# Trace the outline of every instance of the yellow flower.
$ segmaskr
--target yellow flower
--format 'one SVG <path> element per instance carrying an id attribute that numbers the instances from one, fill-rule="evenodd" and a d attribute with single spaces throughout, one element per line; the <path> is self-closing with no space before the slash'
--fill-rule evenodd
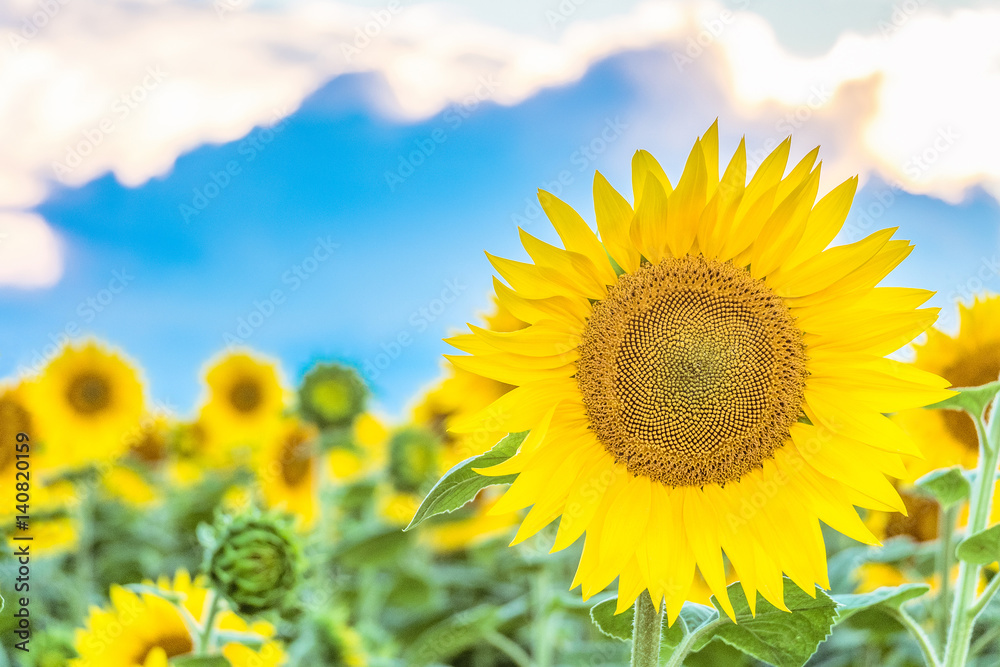
<path id="1" fill-rule="evenodd" d="M 389 431 L 380 418 L 371 413 L 362 413 L 354 422 L 352 429 L 353 438 L 351 443 L 353 447 L 334 447 L 327 454 L 327 465 L 331 479 L 343 482 L 351 482 L 383 466 L 386 460 Z"/>
<path id="2" fill-rule="evenodd" d="M 483 474 L 519 474 L 493 511 L 500 513 L 532 506 L 513 543 L 520 542 L 561 516 L 554 549 L 563 549 L 587 533 L 574 584 L 589 598 L 618 578 L 619 610 L 625 609 L 646 588 L 674 619 L 689 594 L 696 567 L 729 616 L 734 616 L 726 591 L 725 552 L 752 606 L 758 593 L 783 608 L 782 572 L 807 592 L 829 585 L 820 521 L 862 542 L 875 542 L 853 506 L 902 511 L 905 507 L 885 475 L 903 475 L 900 453 L 913 453 L 913 446 L 883 414 L 945 399 L 947 381 L 886 357 L 933 323 L 937 309 L 917 309 L 931 294 L 924 290 L 875 287 L 912 250 L 908 242 L 890 240 L 893 230 L 879 231 L 858 242 L 824 250 L 843 225 L 858 182 L 852 178 L 815 203 L 819 176 L 815 149 L 785 175 L 790 139 L 781 143 L 746 184 L 746 156 L 743 141 L 720 179 L 717 128 L 714 124 L 693 148 L 675 189 L 652 155 L 638 151 L 632 165 L 636 210 L 598 174 L 593 185 L 599 239 L 572 208 L 545 191 L 539 198 L 566 249 L 549 245 L 522 231 L 521 238 L 532 264 L 488 256 L 509 286 L 495 282 L 499 302 L 530 327 L 507 334 L 475 327 L 448 342 L 470 356 L 451 357 L 457 367 L 516 386 L 477 416 L 452 427 L 468 433 L 487 424 L 507 432 L 531 431 L 517 455 Z"/>
<path id="3" fill-rule="evenodd" d="M 311 526 L 315 520 L 318 500 L 317 455 L 319 433 L 315 428 L 290 418 L 284 422 L 276 434 L 264 446 L 257 457 L 256 476 L 268 507 L 281 509 L 301 518 L 304 526 Z"/>
<path id="4" fill-rule="evenodd" d="M 92 608 L 85 629 L 77 629 L 75 646 L 80 658 L 70 661 L 71 667 L 167 667 L 169 659 L 190 654 L 196 649 L 196 642 L 177 607 L 162 597 L 149 593 L 138 594 L 114 585 L 110 590 L 111 605 L 104 609 Z M 221 647 L 221 652 L 234 667 L 264 667 L 280 665 L 284 657 L 281 647 L 270 638 L 274 633 L 273 627 L 265 622 L 248 623 L 229 610 L 219 613 L 215 622 L 218 629 L 239 632 L 253 632 L 267 639 L 259 649 L 255 650 L 236 643 L 228 643 Z M 186 571 L 180 570 L 172 582 L 162 577 L 156 586 L 168 593 L 181 595 L 183 607 L 200 623 L 205 622 L 207 590 L 201 577 L 193 582 Z"/>
<path id="5" fill-rule="evenodd" d="M 943 376 L 954 387 L 971 387 L 997 380 L 1000 375 L 1000 296 L 977 298 L 971 308 L 960 303 L 960 330 L 957 337 L 951 337 L 935 328 L 928 331 L 926 343 L 915 346 L 916 354 L 914 367 Z M 894 419 L 902 428 L 922 445 L 923 460 L 914 459 L 907 461 L 907 480 L 912 481 L 932 470 L 957 465 L 967 469 L 975 469 L 978 457 L 978 440 L 974 423 L 966 413 L 953 410 L 931 410 L 916 409 L 903 411 L 895 415 Z"/>
<path id="6" fill-rule="evenodd" d="M 31 399 L 37 419 L 38 439 L 44 443 L 47 462 L 55 466 L 74 466 L 91 461 L 111 459 L 124 451 L 126 435 L 138 424 L 143 413 L 143 390 L 136 369 L 120 355 L 91 341 L 80 346 L 67 346 L 46 368 L 37 382 L 32 385 Z"/>
<path id="7" fill-rule="evenodd" d="M 243 453 L 240 448 L 254 449 L 274 435 L 281 423 L 285 397 L 276 363 L 256 357 L 244 352 L 228 353 L 213 364 L 205 375 L 209 392 L 207 401 L 201 410 L 199 421 L 205 429 L 206 448 L 212 458 L 227 460 L 234 454 L 238 459 Z"/>

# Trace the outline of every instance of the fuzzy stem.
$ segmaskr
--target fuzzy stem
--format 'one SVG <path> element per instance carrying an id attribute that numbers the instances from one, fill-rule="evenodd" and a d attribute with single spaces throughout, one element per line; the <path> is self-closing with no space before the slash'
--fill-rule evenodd
<path id="1" fill-rule="evenodd" d="M 1000 451 L 1000 419 L 995 408 L 991 413 L 988 427 L 984 425 L 982 415 L 973 415 L 979 437 L 980 451 L 975 481 L 970 499 L 969 519 L 966 532 L 967 537 L 984 530 L 989 520 L 994 484 Z M 980 566 L 962 560 L 959 567 L 958 580 L 945 652 L 944 667 L 962 667 L 966 665 L 976 616 L 978 612 L 975 597 L 981 570 Z"/>
<path id="2" fill-rule="evenodd" d="M 648 591 L 644 591 L 638 597 L 635 603 L 635 614 L 633 632 L 633 640 L 631 662 L 631 667 L 657 667 L 658 663 L 661 637 L 662 609 L 658 611 L 654 606 Z"/>

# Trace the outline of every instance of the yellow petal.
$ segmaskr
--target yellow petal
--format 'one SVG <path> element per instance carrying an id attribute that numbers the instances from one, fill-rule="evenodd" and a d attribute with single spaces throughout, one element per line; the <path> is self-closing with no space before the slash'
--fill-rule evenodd
<path id="1" fill-rule="evenodd" d="M 634 213 L 632 207 L 625 198 L 612 187 L 600 172 L 595 172 L 593 191 L 596 220 L 600 236 L 608 252 L 625 272 L 632 273 L 638 269 L 640 260 L 639 252 L 632 244 L 629 230 Z"/>
<path id="2" fill-rule="evenodd" d="M 565 249 L 586 256 L 593 264 L 603 284 L 611 284 L 615 282 L 616 277 L 608 259 L 606 251 L 594 233 L 578 213 L 566 203 L 549 193 L 539 190 L 539 202 L 564 244 Z"/>

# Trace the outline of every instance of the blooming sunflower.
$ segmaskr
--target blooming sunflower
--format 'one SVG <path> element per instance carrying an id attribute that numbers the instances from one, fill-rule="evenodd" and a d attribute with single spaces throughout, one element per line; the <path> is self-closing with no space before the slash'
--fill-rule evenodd
<path id="1" fill-rule="evenodd" d="M 953 337 L 935 328 L 929 329 L 925 343 L 915 346 L 916 355 L 914 367 L 942 376 L 954 387 L 973 387 L 997 380 L 1000 375 L 1000 296 L 978 297 L 972 306 L 959 305 L 960 327 L 957 336 Z M 923 450 L 925 459 L 908 461 L 908 479 L 913 480 L 932 470 L 957 465 L 973 470 L 977 464 L 979 449 L 976 428 L 970 416 L 960 410 L 903 410 L 894 416 L 894 420 L 918 442 L 927 443 Z"/>
<path id="2" fill-rule="evenodd" d="M 826 249 L 843 225 L 858 182 L 853 177 L 816 202 L 819 176 L 815 148 L 785 175 L 791 139 L 786 139 L 764 160 L 747 185 L 744 141 L 719 179 L 717 123 L 694 146 L 675 188 L 650 153 L 638 151 L 631 164 L 635 209 L 597 173 L 593 187 L 599 238 L 573 209 L 546 191 L 539 200 L 565 247 L 556 247 L 520 231 L 530 264 L 487 255 L 507 284 L 494 282 L 499 301 L 530 327 L 503 334 L 476 327 L 448 342 L 469 355 L 450 357 L 456 366 L 516 387 L 475 417 L 453 427 L 468 432 L 493 419 L 498 430 L 530 433 L 515 456 L 483 474 L 519 474 L 493 511 L 506 512 L 532 505 L 513 543 L 520 542 L 560 517 L 554 551 L 587 536 L 574 583 L 588 598 L 618 578 L 618 610 L 623 611 L 646 588 L 673 621 L 688 595 L 697 568 L 729 617 L 734 615 L 727 593 L 723 553 L 734 568 L 753 610 L 758 592 L 783 609 L 782 571 L 807 593 L 828 583 L 820 521 L 862 542 L 876 542 L 852 506 L 906 510 L 886 475 L 904 474 L 900 453 L 913 453 L 913 445 L 884 414 L 948 398 L 947 381 L 886 357 L 932 324 L 938 310 L 917 308 L 932 294 L 924 290 L 875 287 L 912 249 L 907 241 L 890 240 L 894 230 L 879 231 L 855 243 Z"/>
<path id="3" fill-rule="evenodd" d="M 76 630 L 75 646 L 80 658 L 70 661 L 71 667 L 94 667 L 112 665 L 119 667 L 167 667 L 168 659 L 192 654 L 196 647 L 195 640 L 176 606 L 162 597 L 151 593 L 138 594 L 114 585 L 110 591 L 111 605 L 106 609 L 92 608 L 85 628 Z M 182 570 L 177 573 L 172 582 L 162 577 L 157 584 L 161 590 L 181 595 L 184 608 L 199 622 L 205 621 L 208 590 L 201 578 L 193 581 L 188 573 Z M 285 655 L 277 643 L 269 639 L 257 651 L 237 643 L 229 643 L 221 647 L 222 653 L 234 667 L 266 667 L 280 664 Z M 253 632 L 266 638 L 275 634 L 272 625 L 261 621 L 250 625 L 232 611 L 223 611 L 216 617 L 216 627 L 222 630 L 238 632 Z"/>
<path id="4" fill-rule="evenodd" d="M 112 458 L 124 449 L 126 436 L 139 422 L 143 413 L 143 390 L 136 368 L 119 354 L 91 341 L 78 346 L 68 345 L 48 365 L 38 380 L 31 384 L 31 403 L 37 416 L 38 439 L 45 444 L 47 461 L 60 466 L 74 466 L 90 461 Z"/>
<path id="5" fill-rule="evenodd" d="M 246 446 L 255 448 L 276 432 L 281 422 L 285 398 L 276 363 L 257 357 L 245 352 L 234 352 L 226 355 L 213 364 L 207 372 L 205 378 L 209 391 L 208 400 L 202 408 L 199 421 L 205 429 L 208 448 L 225 457 L 235 448 Z"/>
<path id="6" fill-rule="evenodd" d="M 257 456 L 256 475 L 268 507 L 280 508 L 301 518 L 304 526 L 311 526 L 316 518 L 318 498 L 318 484 L 316 459 L 319 433 L 315 428 L 293 419 L 285 421 L 275 435 L 266 443 Z"/>

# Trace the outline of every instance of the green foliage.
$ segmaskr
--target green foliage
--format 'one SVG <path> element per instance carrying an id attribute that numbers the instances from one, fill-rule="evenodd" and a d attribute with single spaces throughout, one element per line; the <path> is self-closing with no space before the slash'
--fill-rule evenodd
<path id="1" fill-rule="evenodd" d="M 876 609 L 899 610 L 903 604 L 926 594 L 930 589 L 930 585 L 911 583 L 893 587 L 883 587 L 871 592 L 862 594 L 848 594 L 834 595 L 833 599 L 838 605 L 836 622 L 839 623 L 864 610 Z"/>
<path id="2" fill-rule="evenodd" d="M 982 531 L 969 536 L 959 543 L 956 552 L 957 557 L 961 560 L 978 565 L 987 565 L 1000 559 L 1000 523 Z"/>
<path id="3" fill-rule="evenodd" d="M 630 641 L 632 637 L 634 617 L 634 606 L 615 616 L 617 596 L 597 604 L 590 609 L 590 617 L 597 628 L 606 636 L 624 641 Z"/>
<path id="4" fill-rule="evenodd" d="M 489 451 L 481 455 L 470 458 L 457 465 L 442 476 L 425 497 L 410 523 L 405 530 L 410 530 L 434 516 L 455 511 L 474 499 L 483 488 L 494 485 L 511 483 L 517 475 L 493 477 L 477 474 L 474 469 L 491 467 L 511 458 L 527 436 L 527 432 L 507 435 Z"/>
<path id="5" fill-rule="evenodd" d="M 968 498 L 971 491 L 971 486 L 960 466 L 954 466 L 949 468 L 932 471 L 918 479 L 914 484 L 919 488 L 936 499 L 943 509 L 947 509 Z"/>

